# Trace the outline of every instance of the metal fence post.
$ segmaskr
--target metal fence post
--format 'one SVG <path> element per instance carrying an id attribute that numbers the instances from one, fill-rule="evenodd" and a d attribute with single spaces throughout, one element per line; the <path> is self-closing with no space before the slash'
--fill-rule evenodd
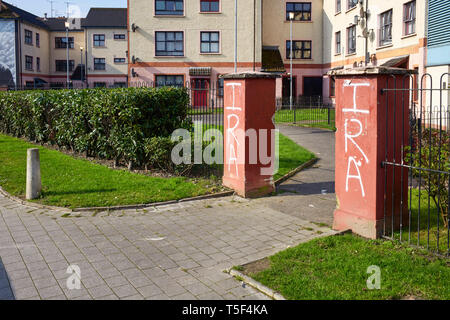
<path id="1" fill-rule="evenodd" d="M 294 122 L 293 122 L 295 125 L 296 121 L 296 111 L 297 103 L 297 99 L 296 98 L 294 105 L 293 103 L 294 118 Z"/>
<path id="2" fill-rule="evenodd" d="M 328 125 L 332 124 L 331 123 L 331 111 L 330 106 L 327 106 L 328 114 Z"/>

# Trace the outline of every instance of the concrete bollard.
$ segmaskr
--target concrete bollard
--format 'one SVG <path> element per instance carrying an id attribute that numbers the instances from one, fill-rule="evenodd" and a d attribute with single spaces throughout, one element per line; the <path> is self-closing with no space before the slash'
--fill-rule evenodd
<path id="1" fill-rule="evenodd" d="M 27 166 L 26 189 L 26 199 L 29 200 L 35 199 L 39 197 L 42 189 L 41 178 L 39 149 L 27 149 Z"/>

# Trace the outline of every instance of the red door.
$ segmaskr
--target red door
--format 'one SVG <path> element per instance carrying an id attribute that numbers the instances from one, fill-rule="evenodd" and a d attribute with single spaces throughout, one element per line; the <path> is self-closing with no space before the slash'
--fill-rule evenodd
<path id="1" fill-rule="evenodd" d="M 195 108 L 204 108 L 204 109 L 208 108 L 209 104 L 208 102 L 209 98 L 210 81 L 209 79 L 201 78 L 191 79 L 192 96 L 193 104 L 194 109 Z"/>

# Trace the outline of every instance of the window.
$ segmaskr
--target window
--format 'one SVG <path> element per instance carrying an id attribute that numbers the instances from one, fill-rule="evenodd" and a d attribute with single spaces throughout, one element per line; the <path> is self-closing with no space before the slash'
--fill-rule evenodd
<path id="1" fill-rule="evenodd" d="M 293 41 L 293 59 L 311 59 L 312 43 L 312 41 Z M 286 58 L 290 60 L 290 49 L 291 41 L 287 40 L 289 41 L 286 41 Z"/>
<path id="2" fill-rule="evenodd" d="M 289 14 L 290 12 L 294 12 L 294 21 L 311 21 L 311 3 L 309 2 L 289 2 L 287 3 L 286 4 L 286 20 L 289 21 Z"/>
<path id="3" fill-rule="evenodd" d="M 56 60 L 56 71 L 59 72 L 67 72 L 67 60 Z M 70 72 L 74 70 L 74 60 L 69 60 L 69 70 Z"/>
<path id="4" fill-rule="evenodd" d="M 33 70 L 33 57 L 31 56 L 25 56 L 25 69 L 28 70 Z"/>
<path id="5" fill-rule="evenodd" d="M 403 17 L 404 23 L 404 32 L 403 30 L 404 35 L 408 35 L 413 34 L 417 31 L 415 30 L 416 14 L 416 1 L 412 1 L 405 4 L 404 5 L 404 19 Z"/>
<path id="6" fill-rule="evenodd" d="M 341 54 L 341 33 L 340 31 L 335 33 L 335 54 Z"/>
<path id="7" fill-rule="evenodd" d="M 357 6 L 358 2 L 358 0 L 347 0 L 347 8 L 348 10 L 353 8 Z"/>
<path id="8" fill-rule="evenodd" d="M 94 82 L 94 88 L 106 88 L 106 82 Z"/>
<path id="9" fill-rule="evenodd" d="M 220 8 L 219 0 L 201 0 L 200 2 L 201 8 L 200 12 L 219 12 Z"/>
<path id="10" fill-rule="evenodd" d="M 156 32 L 156 56 L 184 56 L 184 36 L 183 32 Z"/>
<path id="11" fill-rule="evenodd" d="M 386 45 L 392 43 L 392 9 L 390 10 L 385 12 L 380 15 L 380 32 L 379 45 L 381 46 Z"/>
<path id="12" fill-rule="evenodd" d="M 39 47 L 40 47 L 40 34 L 38 33 L 36 33 L 36 46 Z"/>
<path id="13" fill-rule="evenodd" d="M 201 32 L 201 53 L 219 53 L 219 32 Z"/>
<path id="14" fill-rule="evenodd" d="M 67 38 L 65 37 L 56 37 L 55 40 L 55 48 L 58 49 L 67 48 Z M 69 43 L 69 48 L 72 49 L 74 48 L 74 39 L 73 37 L 69 37 L 68 39 Z"/>
<path id="15" fill-rule="evenodd" d="M 106 62 L 105 58 L 94 58 L 94 70 L 106 70 Z"/>
<path id="16" fill-rule="evenodd" d="M 120 63 L 124 63 L 126 62 L 126 58 L 114 58 L 114 63 L 118 64 Z"/>
<path id="17" fill-rule="evenodd" d="M 103 34 L 94 34 L 93 37 L 93 43 L 94 47 L 105 47 L 105 35 Z"/>
<path id="18" fill-rule="evenodd" d="M 155 5 L 156 11 L 155 9 L 155 14 L 158 15 L 183 15 L 184 13 L 184 7 L 183 0 L 155 0 L 156 4 Z"/>
<path id="19" fill-rule="evenodd" d="M 184 76 L 182 75 L 156 75 L 155 78 L 155 86 L 158 87 L 170 86 L 179 87 L 183 87 L 184 85 Z"/>
<path id="20" fill-rule="evenodd" d="M 337 13 L 341 12 L 341 0 L 336 0 L 336 8 L 335 12 Z"/>
<path id="21" fill-rule="evenodd" d="M 114 34 L 114 40 L 125 40 L 125 34 Z"/>
<path id="22" fill-rule="evenodd" d="M 348 54 L 352 54 L 356 52 L 356 26 L 352 26 L 352 27 L 347 28 L 347 52 Z"/>
<path id="23" fill-rule="evenodd" d="M 25 29 L 25 44 L 33 45 L 31 44 L 33 44 L 33 40 L 32 31 L 28 30 Z"/>
<path id="24" fill-rule="evenodd" d="M 117 88 L 125 88 L 127 87 L 127 83 L 125 82 L 114 82 L 114 87 Z"/>
<path id="25" fill-rule="evenodd" d="M 40 59 L 38 56 L 36 59 L 36 71 L 40 71 Z"/>

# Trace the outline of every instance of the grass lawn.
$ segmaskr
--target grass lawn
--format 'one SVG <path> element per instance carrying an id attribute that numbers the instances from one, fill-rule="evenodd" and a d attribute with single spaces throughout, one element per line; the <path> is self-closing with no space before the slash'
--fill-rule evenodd
<path id="1" fill-rule="evenodd" d="M 165 178 L 151 177 L 133 173 L 123 170 L 114 170 L 102 165 L 95 164 L 87 160 L 77 159 L 54 150 L 50 150 L 43 147 L 38 147 L 40 150 L 43 191 L 42 196 L 37 202 L 48 205 L 76 208 L 81 207 L 107 206 L 137 204 L 158 202 L 202 195 L 212 191 L 206 186 L 211 185 L 211 181 L 204 179 L 197 179 L 193 181 L 183 177 Z M 0 186 L 12 195 L 24 198 L 26 177 L 26 155 L 27 149 L 36 146 L 19 139 L 9 137 L 0 134 Z"/>
<path id="2" fill-rule="evenodd" d="M 332 299 L 337 300 L 358 299 L 400 299 L 410 297 L 426 299 L 450 299 L 450 265 L 449 260 L 441 259 L 431 256 L 427 256 L 413 248 L 397 245 L 390 241 L 376 240 L 368 240 L 349 234 L 316 239 L 293 248 L 288 249 L 270 257 L 270 263 L 264 271 L 246 272 L 246 266 L 236 268 L 248 274 L 261 283 L 279 292 L 286 298 L 295 300 L 312 299 Z M 381 290 L 367 290 L 367 279 L 372 275 L 367 273 L 367 268 L 373 265 L 378 266 L 381 271 Z"/>
<path id="3" fill-rule="evenodd" d="M 310 109 L 306 108 L 304 109 L 299 109 L 295 110 L 295 120 L 297 125 L 302 126 L 324 128 L 334 130 L 335 116 L 335 110 L 333 109 L 321 108 L 323 109 L 315 108 Z M 275 116 L 275 123 L 294 123 L 294 111 L 285 109 L 276 111 Z M 330 124 L 328 124 L 328 112 L 330 112 Z"/>
<path id="4" fill-rule="evenodd" d="M 405 226 L 402 231 L 398 231 L 394 233 L 394 237 L 399 240 L 401 235 L 401 240 L 406 242 L 410 241 L 411 244 L 431 249 L 437 252 L 438 246 L 437 239 L 439 234 L 439 250 L 442 254 L 447 253 L 448 247 L 448 229 L 444 226 L 442 218 L 439 215 L 436 205 L 433 201 L 428 199 L 428 192 L 423 188 L 420 193 L 420 211 L 419 208 L 419 191 L 416 187 L 412 189 L 410 189 L 411 194 L 411 227 Z M 386 235 L 391 236 L 390 228 L 388 230 Z M 410 200 L 410 195 L 408 192 L 408 203 Z M 438 220 L 439 218 L 439 233 L 438 231 Z M 428 233 L 428 224 L 430 230 Z M 408 233 L 411 228 L 411 234 Z"/>
<path id="5" fill-rule="evenodd" d="M 279 168 L 278 172 L 274 176 L 274 181 L 282 177 L 294 169 L 307 162 L 315 158 L 314 154 L 306 149 L 300 146 L 287 137 L 279 133 Z M 210 129 L 216 129 L 220 130 L 223 135 L 223 126 L 215 125 L 209 125 L 203 124 L 203 133 Z"/>
<path id="6" fill-rule="evenodd" d="M 290 139 L 284 135 L 280 134 L 279 141 L 279 168 L 278 172 L 274 176 L 274 181 L 282 177 L 289 172 L 310 160 L 315 158 L 315 155 L 304 148 L 298 145 Z"/>
<path id="7" fill-rule="evenodd" d="M 191 115 L 205 115 L 218 114 L 222 114 L 224 110 L 222 107 L 211 108 L 207 107 L 200 107 L 196 109 L 194 108 L 190 108 L 188 114 Z"/>
<path id="8" fill-rule="evenodd" d="M 182 177 L 165 178 L 151 177 L 122 170 L 114 170 L 102 165 L 96 164 L 87 160 L 77 159 L 57 151 L 38 146 L 40 150 L 43 191 L 41 198 L 35 201 L 43 204 L 71 208 L 139 204 L 175 200 L 202 195 L 219 191 L 217 184 L 218 178 L 212 177 L 208 179 L 190 179 Z M 9 193 L 23 199 L 25 195 L 26 169 L 26 153 L 28 148 L 35 148 L 36 146 L 19 139 L 0 134 L 0 186 Z M 300 147 L 286 137 L 280 137 L 280 171 L 275 177 L 276 179 L 314 157 L 312 153 Z"/>

